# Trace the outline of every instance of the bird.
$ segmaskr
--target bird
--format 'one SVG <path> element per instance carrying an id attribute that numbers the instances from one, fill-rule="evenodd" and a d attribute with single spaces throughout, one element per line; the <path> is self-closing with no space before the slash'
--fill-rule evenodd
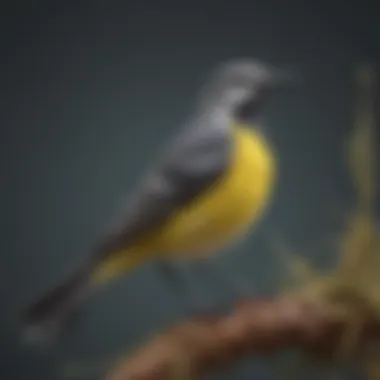
<path id="1" fill-rule="evenodd" d="M 79 265 L 56 285 L 28 305 L 21 313 L 23 337 L 30 342 L 44 342 L 48 337 L 55 336 L 62 332 L 72 316 L 82 309 L 84 301 L 99 287 L 120 276 L 129 272 L 141 263 L 157 258 L 163 263 L 173 260 L 202 260 L 215 253 L 239 237 L 245 236 L 260 219 L 269 204 L 276 183 L 277 161 L 272 147 L 262 130 L 262 117 L 266 102 L 276 90 L 287 86 L 293 79 L 289 72 L 252 58 L 236 58 L 217 65 L 198 92 L 193 113 L 164 147 L 152 165 L 141 177 L 134 189 L 120 206 L 120 213 Z M 163 264 L 163 273 L 170 278 L 170 270 Z"/>

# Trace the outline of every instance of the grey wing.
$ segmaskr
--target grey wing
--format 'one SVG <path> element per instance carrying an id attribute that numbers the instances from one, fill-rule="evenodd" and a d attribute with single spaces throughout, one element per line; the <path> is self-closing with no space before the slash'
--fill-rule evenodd
<path id="1" fill-rule="evenodd" d="M 93 258 L 97 261 L 104 259 L 107 255 L 131 244 L 138 238 L 151 231 L 157 226 L 161 224 L 177 209 L 190 201 L 206 188 L 213 184 L 225 171 L 228 164 L 231 144 L 230 131 L 227 127 L 212 128 L 210 125 L 186 130 L 184 134 L 180 135 L 169 147 L 161 162 L 145 178 L 132 197 L 128 201 L 120 219 L 113 228 L 104 238 L 96 248 Z"/>

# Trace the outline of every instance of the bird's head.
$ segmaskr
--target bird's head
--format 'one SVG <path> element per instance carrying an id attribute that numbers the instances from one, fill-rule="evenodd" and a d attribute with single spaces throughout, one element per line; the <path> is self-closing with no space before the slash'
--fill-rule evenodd
<path id="1" fill-rule="evenodd" d="M 223 64 L 216 69 L 211 78 L 205 86 L 201 102 L 201 106 L 206 108 L 213 107 L 222 107 L 232 113 L 237 117 L 243 118 L 253 116 L 257 111 L 261 110 L 263 103 L 274 91 L 295 81 L 295 76 L 291 73 L 254 60 L 246 59 L 231 61 Z"/>

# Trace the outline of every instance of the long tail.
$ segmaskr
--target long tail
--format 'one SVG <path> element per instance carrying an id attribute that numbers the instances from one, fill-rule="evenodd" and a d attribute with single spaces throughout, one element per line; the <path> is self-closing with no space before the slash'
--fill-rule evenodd
<path id="1" fill-rule="evenodd" d="M 26 308 L 22 314 L 22 321 L 23 325 L 22 338 L 23 342 L 32 345 L 44 345 L 51 342 L 61 333 L 63 328 L 68 326 L 68 323 L 90 293 L 94 284 L 92 280 L 91 272 L 86 268 L 81 268 L 64 280 L 58 285 L 31 304 Z"/>
<path id="2" fill-rule="evenodd" d="M 63 329 L 68 326 L 73 317 L 96 286 L 104 284 L 111 280 L 132 269 L 139 263 L 145 259 L 145 257 L 140 250 L 134 250 L 130 252 L 125 251 L 124 254 L 114 255 L 97 265 L 93 265 L 91 261 L 87 263 L 51 290 L 46 293 L 26 308 L 22 315 L 23 329 L 22 340 L 29 345 L 45 345 L 52 342 L 57 335 L 61 334 Z"/>

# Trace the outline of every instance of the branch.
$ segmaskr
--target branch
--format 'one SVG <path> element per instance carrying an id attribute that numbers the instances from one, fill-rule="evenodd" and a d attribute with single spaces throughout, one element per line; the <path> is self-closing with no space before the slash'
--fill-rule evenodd
<path id="1" fill-rule="evenodd" d="M 125 359 L 109 373 L 107 380 L 158 380 L 182 378 L 200 379 L 206 371 L 227 366 L 240 356 L 248 353 L 263 354 L 271 354 L 275 351 L 288 346 L 298 346 L 313 358 L 330 359 L 338 353 L 341 342 L 350 320 L 360 320 L 360 332 L 356 334 L 355 344 L 351 348 L 352 354 L 354 347 L 363 351 L 362 343 L 368 340 L 369 336 L 374 337 L 380 335 L 380 326 L 372 311 L 362 301 L 355 305 L 355 318 L 351 318 L 353 308 L 343 307 L 333 303 L 307 299 L 295 295 L 293 296 L 283 296 L 269 300 L 252 299 L 238 303 L 230 315 L 215 317 L 198 317 L 191 321 L 180 324 L 157 336 L 132 356 Z"/>

